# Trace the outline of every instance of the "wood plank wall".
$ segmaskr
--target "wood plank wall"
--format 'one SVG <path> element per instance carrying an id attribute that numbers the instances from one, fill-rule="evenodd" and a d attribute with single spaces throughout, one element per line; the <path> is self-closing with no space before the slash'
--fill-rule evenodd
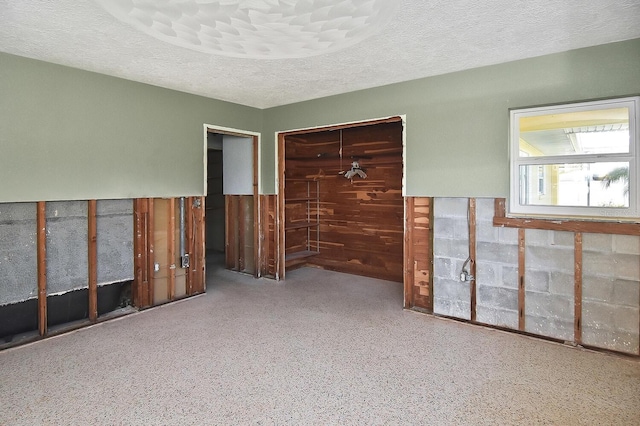
<path id="1" fill-rule="evenodd" d="M 310 264 L 327 269 L 402 282 L 403 274 L 404 201 L 402 195 L 402 121 L 365 126 L 285 136 L 285 199 L 305 197 L 300 190 L 293 191 L 287 181 L 291 179 L 306 179 L 319 181 L 320 231 L 319 254 L 306 260 Z M 356 177 L 349 181 L 340 172 L 349 171 L 353 160 L 359 161 L 361 167 L 368 175 L 366 179 Z M 288 232 L 285 239 L 287 255 L 303 246 L 302 236 L 295 237 Z M 285 222 L 296 220 L 291 214 L 301 214 L 287 208 Z M 339 158 L 342 138 L 342 158 Z"/>
<path id="2" fill-rule="evenodd" d="M 416 308 L 429 312 L 433 312 L 433 297 L 432 284 L 433 264 L 432 260 L 433 246 L 433 236 L 432 227 L 433 223 L 432 208 L 432 198 L 422 197 L 406 197 L 406 204 L 405 262 L 405 298 L 404 307 L 408 309 Z"/>
<path id="3" fill-rule="evenodd" d="M 259 233 L 260 255 L 260 269 L 259 274 L 263 277 L 275 278 L 277 271 L 278 249 L 277 240 L 277 195 L 260 195 L 260 213 Z"/>

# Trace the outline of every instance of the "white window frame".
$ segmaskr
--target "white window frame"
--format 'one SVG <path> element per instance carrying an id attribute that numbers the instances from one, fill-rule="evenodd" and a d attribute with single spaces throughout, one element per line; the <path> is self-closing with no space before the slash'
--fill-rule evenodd
<path id="1" fill-rule="evenodd" d="M 565 218 L 606 221 L 640 221 L 640 204 L 638 174 L 640 170 L 640 136 L 638 126 L 640 119 L 640 96 L 548 106 L 510 110 L 510 142 L 509 146 L 510 168 L 510 195 L 508 217 L 519 217 L 548 218 L 552 219 Z M 525 156 L 520 156 L 520 119 L 524 117 L 562 113 L 619 108 L 629 108 L 629 124 L 630 146 L 629 153 L 601 154 L 578 154 L 537 157 Z M 629 207 L 625 208 L 615 207 L 602 207 L 594 206 L 586 207 L 542 205 L 526 205 L 520 204 L 520 166 L 531 165 L 540 165 L 586 163 L 596 163 L 599 162 L 629 162 Z"/>

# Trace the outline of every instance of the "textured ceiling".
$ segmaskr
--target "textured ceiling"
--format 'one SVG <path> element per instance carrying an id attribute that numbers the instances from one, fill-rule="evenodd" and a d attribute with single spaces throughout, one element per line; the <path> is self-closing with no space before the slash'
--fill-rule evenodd
<path id="1" fill-rule="evenodd" d="M 380 19 L 373 28 L 353 25 L 356 15 L 347 7 L 323 15 L 324 24 L 342 9 L 348 27 L 357 34 L 330 32 L 333 42 L 344 40 L 343 48 L 330 43 L 307 42 L 313 49 L 297 53 L 290 47 L 279 49 L 273 43 L 265 48 L 259 38 L 246 36 L 243 40 L 250 40 L 244 47 L 231 43 L 214 54 L 194 49 L 199 44 L 185 31 L 178 42 L 168 43 L 141 31 L 139 23 L 121 21 L 100 5 L 108 1 L 36 0 L 0 0 L 0 51 L 65 65 L 260 108 L 275 106 L 471 68 L 640 37 L 640 0 L 519 0 L 469 1 L 396 0 L 397 10 L 379 15 L 371 13 L 370 19 Z M 265 12 L 265 8 L 274 7 L 279 13 L 266 13 L 256 22 L 264 23 L 266 19 L 282 19 L 292 5 L 312 3 L 324 7 L 365 4 L 366 0 L 243 0 L 189 1 L 202 3 L 239 4 Z M 248 22 L 245 18 L 227 25 L 225 40 L 229 41 L 229 34 L 240 34 L 240 27 Z M 210 33 L 199 42 L 215 46 L 214 37 L 219 33 Z M 154 2 L 138 0 L 111 0 L 113 4 Z M 311 25 L 314 19 L 309 16 L 304 25 Z M 129 14 L 145 21 L 144 15 Z M 166 3 L 170 0 L 159 0 L 154 3 Z M 254 58 L 236 57 L 245 54 Z M 265 56 L 270 47 L 273 54 Z M 329 49 L 322 54 L 320 48 Z"/>

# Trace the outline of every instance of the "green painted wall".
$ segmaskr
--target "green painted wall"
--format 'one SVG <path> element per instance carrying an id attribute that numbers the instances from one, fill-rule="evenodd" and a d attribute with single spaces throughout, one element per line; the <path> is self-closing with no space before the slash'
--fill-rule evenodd
<path id="1" fill-rule="evenodd" d="M 263 123 L 261 110 L 61 66 L 0 53 L 0 202 L 185 196 L 204 194 L 204 150 L 203 123 L 259 132 Z"/>
<path id="2" fill-rule="evenodd" d="M 640 39 L 605 45 L 438 76 L 269 109 L 264 112 L 262 159 L 262 188 L 265 193 L 275 193 L 275 132 L 406 114 L 406 163 L 407 196 L 482 197 L 507 197 L 509 181 L 508 142 L 508 109 L 513 108 L 633 94 L 640 94 Z"/>

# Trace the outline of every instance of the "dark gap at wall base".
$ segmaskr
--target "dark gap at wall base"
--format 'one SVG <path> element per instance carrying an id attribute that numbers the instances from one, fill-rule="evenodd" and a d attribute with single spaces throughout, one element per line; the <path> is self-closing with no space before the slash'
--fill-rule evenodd
<path id="1" fill-rule="evenodd" d="M 16 335 L 38 330 L 37 299 L 31 299 L 18 303 L 0 306 L 0 343 L 10 343 Z M 47 296 L 47 318 L 49 327 L 72 322 L 88 318 L 88 289 L 84 288 L 59 295 Z M 102 315 L 131 304 L 131 281 L 127 281 L 98 286 L 98 315 Z"/>

